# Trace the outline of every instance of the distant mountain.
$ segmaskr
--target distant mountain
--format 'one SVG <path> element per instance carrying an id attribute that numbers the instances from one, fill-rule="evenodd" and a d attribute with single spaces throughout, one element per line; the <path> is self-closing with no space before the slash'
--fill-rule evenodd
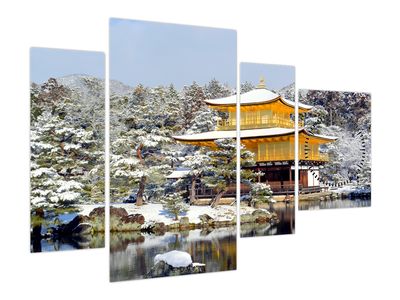
<path id="1" fill-rule="evenodd" d="M 97 92 L 101 89 L 105 90 L 104 89 L 104 80 L 92 76 L 79 74 L 75 74 L 57 78 L 58 83 L 67 87 L 73 90 L 78 91 L 84 94 L 84 96 L 93 95 L 93 87 Z M 129 94 L 133 89 L 133 88 L 119 81 L 111 80 L 109 88 L 110 88 L 110 95 L 116 95 L 121 96 Z"/>
<path id="2" fill-rule="evenodd" d="M 104 97 L 104 80 L 97 78 L 93 76 L 76 74 L 66 76 L 57 78 L 56 79 L 59 85 L 62 85 L 72 90 L 76 93 L 83 99 L 93 99 L 93 98 L 97 99 L 100 97 Z"/>
<path id="3" fill-rule="evenodd" d="M 293 83 L 289 85 L 285 87 L 284 87 L 277 91 L 277 93 L 286 99 L 293 101 L 295 101 L 295 83 Z"/>
<path id="4" fill-rule="evenodd" d="M 123 96 L 128 94 L 133 91 L 133 87 L 127 85 L 119 81 L 115 80 L 110 80 L 110 95 L 114 95 Z"/>

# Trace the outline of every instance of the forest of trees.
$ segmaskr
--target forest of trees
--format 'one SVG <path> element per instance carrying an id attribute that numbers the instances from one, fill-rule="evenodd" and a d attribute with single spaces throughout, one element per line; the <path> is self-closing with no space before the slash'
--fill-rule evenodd
<path id="1" fill-rule="evenodd" d="M 330 182 L 337 183 L 352 181 L 356 182 L 359 186 L 369 186 L 371 181 L 371 170 L 370 166 L 371 152 L 371 97 L 369 93 L 346 92 L 311 90 L 299 90 L 299 101 L 303 103 L 313 105 L 312 111 L 305 116 L 305 125 L 307 129 L 314 133 L 338 137 L 337 141 L 328 144 L 321 149 L 329 154 L 330 160 L 321 171 L 322 177 Z"/>
<path id="2" fill-rule="evenodd" d="M 163 196 L 166 189 L 171 189 L 165 177 L 177 167 L 193 168 L 191 176 L 197 179 L 204 174 L 200 169 L 196 175 L 196 164 L 201 158 L 205 158 L 197 167 L 202 168 L 207 158 L 206 151 L 194 146 L 179 144 L 174 141 L 172 136 L 187 133 L 195 133 L 214 130 L 217 120 L 224 116 L 208 108 L 203 100 L 228 96 L 234 94 L 234 90 L 214 79 L 202 87 L 195 82 L 179 91 L 173 85 L 151 88 L 139 85 L 127 93 L 123 94 L 111 92 L 110 101 L 110 139 L 111 149 L 110 176 L 111 202 L 119 202 L 132 193 L 137 195 L 136 201 L 138 205 L 142 204 L 145 197 L 150 202 Z"/>
<path id="3" fill-rule="evenodd" d="M 32 211 L 41 208 L 46 210 L 67 209 L 72 207 L 76 204 L 104 203 L 104 85 L 104 81 L 87 76 L 72 76 L 58 79 L 51 78 L 46 82 L 40 85 L 32 83 L 30 91 L 31 99 L 31 133 L 31 207 Z"/>
<path id="4" fill-rule="evenodd" d="M 182 186 L 191 185 L 189 199 L 191 203 L 194 199 L 194 188 L 197 181 L 217 191 L 213 204 L 225 194 L 228 186 L 234 183 L 236 178 L 234 141 L 218 141 L 220 145 L 220 152 L 206 148 L 176 143 L 171 136 L 214 130 L 218 119 L 227 117 L 222 113 L 209 109 L 203 100 L 229 96 L 237 93 L 234 89 L 213 79 L 208 83 L 202 86 L 194 82 L 178 90 L 173 85 L 153 87 L 140 86 L 130 87 L 116 81 L 110 81 L 110 194 L 111 202 L 121 202 L 131 195 L 135 195 L 137 206 L 145 202 L 162 201 L 167 193 L 181 193 Z M 88 204 L 104 202 L 104 81 L 90 76 L 72 75 L 56 79 L 51 78 L 42 85 L 31 83 L 31 199 L 32 209 L 43 207 L 49 209 L 67 207 L 71 207 L 75 204 Z M 186 183 L 180 181 L 173 183 L 167 181 L 166 176 L 177 168 L 191 169 Z M 242 163 L 250 165 L 253 159 L 252 154 L 243 148 L 242 153 Z M 242 93 L 251 90 L 255 87 L 247 82 L 242 85 Z M 243 180 L 250 180 L 253 175 L 242 173 Z M 289 88 L 284 91 L 289 92 L 295 89 Z"/>

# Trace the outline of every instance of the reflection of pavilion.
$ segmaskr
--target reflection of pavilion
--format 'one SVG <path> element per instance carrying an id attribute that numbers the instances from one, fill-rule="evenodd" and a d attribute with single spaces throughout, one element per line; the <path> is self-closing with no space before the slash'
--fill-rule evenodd
<path id="1" fill-rule="evenodd" d="M 270 184 L 275 194 L 293 193 L 294 189 L 295 134 L 294 109 L 295 103 L 271 91 L 267 90 L 263 78 L 257 88 L 241 95 L 240 104 L 240 124 L 241 130 L 240 135 L 241 143 L 249 150 L 255 154 L 256 165 L 250 168 L 265 173 L 257 179 Z M 332 142 L 335 138 L 311 133 L 304 128 L 304 124 L 300 120 L 298 129 L 299 137 L 299 164 L 300 168 L 299 179 L 300 189 L 305 188 L 319 186 L 319 182 L 314 178 L 318 173 L 318 166 L 312 170 L 307 166 L 311 163 L 315 166 L 321 165 L 328 161 L 328 156 L 320 151 L 320 145 Z M 227 118 L 219 121 L 215 131 L 173 137 L 178 141 L 199 146 L 216 147 L 214 140 L 222 138 L 236 138 L 236 95 L 223 98 L 206 100 L 209 107 L 226 113 Z M 303 114 L 311 110 L 312 106 L 299 103 L 299 114 Z M 246 193 L 247 187 L 242 185 L 242 191 Z"/>

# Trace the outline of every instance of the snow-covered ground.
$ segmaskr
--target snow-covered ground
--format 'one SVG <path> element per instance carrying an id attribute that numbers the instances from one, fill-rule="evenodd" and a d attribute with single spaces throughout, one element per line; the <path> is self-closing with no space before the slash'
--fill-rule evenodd
<path id="1" fill-rule="evenodd" d="M 134 204 L 112 204 L 112 206 L 120 208 L 124 208 L 129 214 L 142 214 L 145 218 L 145 224 L 151 222 L 162 222 L 167 225 L 169 224 L 176 223 L 173 217 L 168 212 L 164 210 L 162 204 L 145 204 L 141 206 L 137 206 Z M 209 206 L 190 206 L 190 209 L 185 214 L 181 214 L 180 217 L 184 216 L 189 218 L 189 223 L 200 223 L 199 215 L 206 214 L 213 218 L 217 221 L 230 221 L 235 217 L 236 213 L 236 207 L 227 205 L 221 205 L 214 208 L 212 208 Z"/>
<path id="2" fill-rule="evenodd" d="M 253 207 L 245 206 L 241 206 L 240 209 L 240 213 L 241 215 L 246 214 L 252 214 L 255 210 L 259 210 L 264 211 L 268 213 L 270 212 L 266 209 L 259 209 L 259 208 L 257 209 Z"/>
<path id="3" fill-rule="evenodd" d="M 164 210 L 162 204 L 145 204 L 141 206 L 137 206 L 133 204 L 118 203 L 120 204 L 111 204 L 111 206 L 119 208 L 124 208 L 128 214 L 142 214 L 145 218 L 145 222 L 144 226 L 157 222 L 157 223 L 162 222 L 166 225 L 178 222 L 174 221 L 174 217 Z M 199 215 L 206 214 L 218 221 L 230 221 L 236 216 L 236 207 L 228 205 L 221 205 L 214 208 L 207 206 L 190 206 L 190 209 L 185 214 L 181 214 L 180 217 L 188 217 L 190 223 L 200 223 Z M 88 216 L 92 210 L 98 207 L 104 207 L 104 204 L 97 204 L 93 205 L 79 205 L 80 214 Z M 249 208 L 249 214 L 255 209 Z"/>

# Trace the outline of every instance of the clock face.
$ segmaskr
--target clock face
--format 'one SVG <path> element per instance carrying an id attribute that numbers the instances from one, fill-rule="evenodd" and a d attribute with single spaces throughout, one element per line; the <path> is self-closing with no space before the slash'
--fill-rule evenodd
<path id="1" fill-rule="evenodd" d="M 308 167 L 313 177 L 323 185 L 329 187 L 341 187 L 353 183 L 361 184 L 363 179 L 363 174 L 369 170 L 368 161 L 369 163 L 369 156 L 370 140 L 365 131 L 360 131 L 350 134 L 337 128 L 337 132 L 321 132 L 317 125 L 307 127 L 307 131 L 313 134 L 319 134 L 337 136 L 337 141 L 320 146 L 320 151 L 328 155 L 328 160 L 325 164 L 320 165 L 317 170 L 311 160 Z M 304 148 L 305 158 L 308 159 L 311 155 L 311 146 L 308 138 L 306 138 Z M 315 124 L 321 124 L 322 120 L 318 120 Z"/>

